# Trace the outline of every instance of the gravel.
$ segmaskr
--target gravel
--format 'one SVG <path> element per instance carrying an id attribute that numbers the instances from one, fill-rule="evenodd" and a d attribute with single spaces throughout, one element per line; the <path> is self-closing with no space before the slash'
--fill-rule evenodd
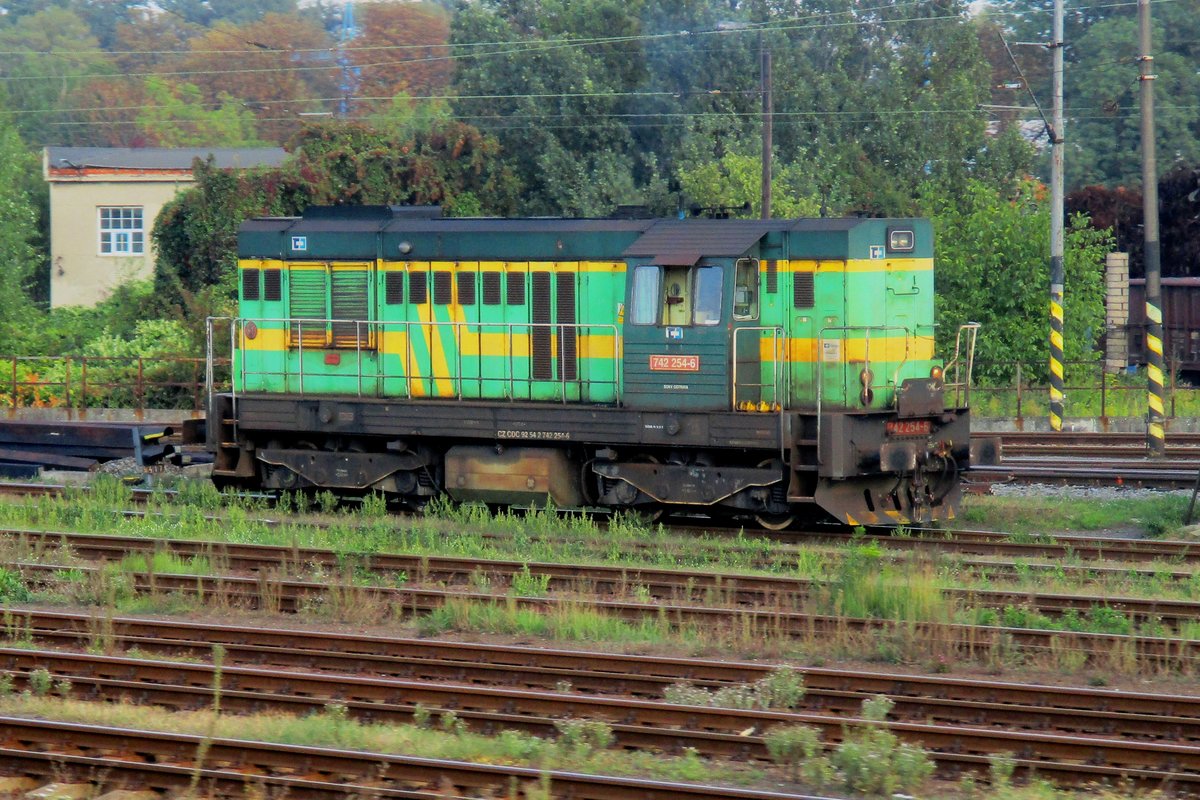
<path id="1" fill-rule="evenodd" d="M 1041 484 L 994 484 L 989 488 L 994 496 L 1015 497 L 1056 497 L 1076 499 L 1094 499 L 1100 501 L 1117 500 L 1144 499 L 1172 495 L 1190 497 L 1191 489 L 1166 490 L 1162 489 L 1108 486 L 1068 486 Z"/>

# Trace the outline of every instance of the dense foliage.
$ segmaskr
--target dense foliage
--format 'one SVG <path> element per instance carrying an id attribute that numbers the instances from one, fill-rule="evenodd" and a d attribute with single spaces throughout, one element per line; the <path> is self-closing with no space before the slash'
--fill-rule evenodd
<path id="1" fill-rule="evenodd" d="M 301 6 L 293 0 L 0 0 L 0 256 L 5 259 L 0 352 L 112 350 L 117 339 L 160 349 L 169 341 L 195 348 L 202 317 L 230 309 L 235 226 L 248 215 L 298 213 L 309 203 L 439 203 L 451 214 L 607 215 L 617 205 L 642 204 L 663 215 L 717 207 L 757 217 L 761 191 L 761 62 L 768 53 L 772 64 L 773 215 L 929 215 L 937 221 L 940 253 L 939 300 L 947 325 L 970 318 L 985 322 L 982 358 L 1044 362 L 1048 208 L 1035 176 L 1045 173 L 1045 154 L 1032 147 L 1028 87 L 1046 104 L 1050 59 L 1043 48 L 1017 48 L 1014 67 L 1003 43 L 1048 38 L 1050 0 L 928 0 L 899 4 L 844 0 L 474 0 L 356 3 L 353 28 L 332 0 Z M 159 258 L 153 286 L 126 287 L 98 309 L 46 312 L 45 188 L 32 149 L 47 144 L 118 146 L 287 146 L 294 156 L 280 169 L 234 175 L 199 163 L 196 185 L 169 206 L 153 232 Z M 1071 186 L 1096 185 L 1073 196 L 1070 209 L 1087 213 L 1137 259 L 1140 231 L 1134 6 L 1111 4 L 1070 10 L 1067 29 L 1068 170 Z M 1199 18 L 1182 3 L 1154 7 L 1165 269 L 1198 274 L 1195 165 L 1200 162 Z M 1077 218 L 1068 242 L 1068 357 L 1086 355 L 1102 329 L 1097 260 L 1110 240 Z M 172 319 L 185 336 L 152 336 L 138 318 Z"/>

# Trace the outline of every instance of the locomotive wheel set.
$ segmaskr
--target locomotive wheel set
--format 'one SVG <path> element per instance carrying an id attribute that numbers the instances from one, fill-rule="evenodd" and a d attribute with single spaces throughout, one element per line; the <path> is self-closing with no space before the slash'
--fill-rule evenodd
<path id="1" fill-rule="evenodd" d="M 210 394 L 209 444 L 216 454 L 213 476 L 220 484 L 271 489 L 319 488 L 350 494 L 380 491 L 417 507 L 439 493 L 460 501 L 636 511 L 649 514 L 685 510 L 735 518 L 753 517 L 769 528 L 829 515 L 849 524 L 883 525 L 953 518 L 959 499 L 958 474 L 968 466 L 969 422 L 965 399 L 974 327 L 946 369 L 966 379 L 949 386 L 933 347 L 933 244 L 930 223 L 917 219 L 707 220 L 589 219 L 443 219 L 434 208 L 314 207 L 298 218 L 262 218 L 244 222 L 239 234 L 239 317 L 210 320 L 209 382 L 230 347 L 231 391 Z"/>

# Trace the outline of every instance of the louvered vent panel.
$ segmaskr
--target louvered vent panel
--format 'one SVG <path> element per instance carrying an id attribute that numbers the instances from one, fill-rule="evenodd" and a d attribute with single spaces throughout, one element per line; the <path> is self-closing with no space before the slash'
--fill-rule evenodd
<path id="1" fill-rule="evenodd" d="M 413 272 L 409 274 L 409 301 L 411 304 L 420 305 L 428 302 L 428 285 L 427 287 L 428 274 L 424 272 Z"/>
<path id="2" fill-rule="evenodd" d="M 282 270 L 278 269 L 267 269 L 263 271 L 264 297 L 264 301 L 275 302 L 280 301 L 282 296 Z"/>
<path id="3" fill-rule="evenodd" d="M 452 301 L 452 274 L 447 271 L 438 271 L 434 273 L 433 300 L 436 305 L 449 305 Z"/>
<path id="4" fill-rule="evenodd" d="M 258 301 L 260 298 L 260 269 L 242 269 L 242 297 L 243 301 Z"/>
<path id="5" fill-rule="evenodd" d="M 326 293 L 326 271 L 322 269 L 291 269 L 289 273 L 289 312 L 292 320 L 318 320 L 314 322 L 303 322 L 297 321 L 292 323 L 292 346 L 302 343 L 304 347 L 323 347 L 326 343 L 327 318 Z"/>
<path id="6" fill-rule="evenodd" d="M 815 307 L 815 301 L 814 274 L 809 272 L 796 272 L 794 276 L 794 308 L 799 309 L 810 309 Z"/>
<path id="7" fill-rule="evenodd" d="M 502 301 L 501 294 L 501 275 L 497 272 L 482 272 L 483 304 L 489 306 L 500 305 Z"/>
<path id="8" fill-rule="evenodd" d="M 332 303 L 332 318 L 339 321 L 332 322 L 332 339 L 334 347 L 368 347 L 370 340 L 370 327 L 366 322 L 369 318 L 369 272 L 365 269 L 341 269 L 332 271 L 331 297 Z"/>
<path id="9" fill-rule="evenodd" d="M 532 336 L 533 378 L 537 380 L 550 380 L 554 377 L 551 347 L 551 293 L 550 286 L 551 280 L 549 272 L 533 272 L 531 276 L 532 282 Z"/>
<path id="10" fill-rule="evenodd" d="M 472 306 L 476 304 L 476 288 L 477 272 L 458 272 L 457 277 L 458 305 L 462 306 Z"/>
<path id="11" fill-rule="evenodd" d="M 522 272 L 510 272 L 506 274 L 506 304 L 512 306 L 525 304 L 525 274 Z"/>
<path id="12" fill-rule="evenodd" d="M 385 303 L 388 305 L 396 305 L 403 304 L 404 300 L 404 285 L 405 273 L 401 272 L 387 272 L 385 275 Z"/>
<path id="13" fill-rule="evenodd" d="M 576 311 L 576 277 L 574 273 L 560 272 L 556 277 L 557 322 L 561 325 L 558 333 L 559 361 L 561 378 L 565 380 L 576 380 L 578 376 L 577 347 L 577 329 L 572 326 L 577 322 Z"/>
<path id="14" fill-rule="evenodd" d="M 776 294 L 778 291 L 778 260 L 767 260 L 766 287 L 766 292 L 770 294 Z"/>

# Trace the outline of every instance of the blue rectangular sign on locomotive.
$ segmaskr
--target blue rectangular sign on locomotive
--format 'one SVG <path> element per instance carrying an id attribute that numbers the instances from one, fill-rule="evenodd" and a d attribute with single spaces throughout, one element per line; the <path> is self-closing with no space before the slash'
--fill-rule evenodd
<path id="1" fill-rule="evenodd" d="M 946 363 L 934 352 L 933 237 L 929 221 L 918 219 L 687 220 L 442 218 L 436 208 L 310 208 L 303 217 L 249 219 L 239 231 L 239 312 L 209 338 L 231 346 L 232 391 L 212 395 L 210 437 L 218 483 L 278 489 L 325 488 L 346 494 L 379 491 L 416 507 L 440 493 L 457 500 L 637 511 L 648 514 L 688 510 L 784 528 L 796 520 L 829 515 L 849 524 L 892 525 L 954 517 L 959 498 L 958 477 L 968 464 L 969 424 L 966 401 L 974 327 Z"/>

